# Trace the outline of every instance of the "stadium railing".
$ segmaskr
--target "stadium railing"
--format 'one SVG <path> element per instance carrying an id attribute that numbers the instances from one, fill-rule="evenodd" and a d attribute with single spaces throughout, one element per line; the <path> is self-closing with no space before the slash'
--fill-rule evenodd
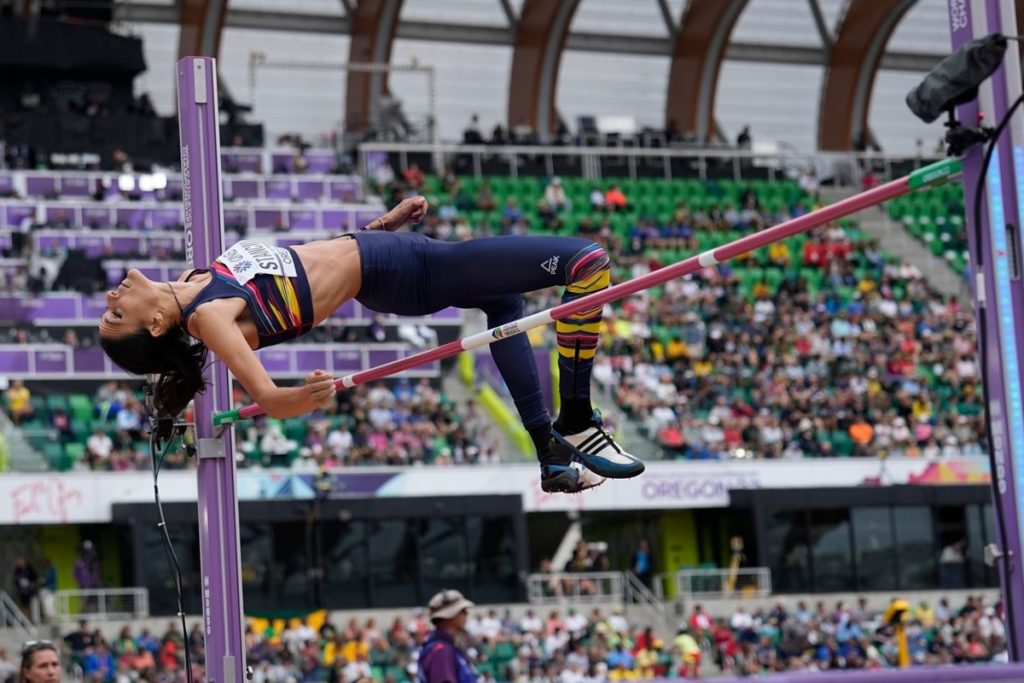
<path id="1" fill-rule="evenodd" d="M 414 159 L 427 172 L 441 173 L 444 168 L 431 168 L 430 164 L 457 167 L 459 172 L 476 176 L 492 175 L 493 161 L 500 161 L 505 174 L 514 178 L 523 175 L 572 175 L 595 179 L 613 175 L 602 171 L 605 165 L 614 161 L 618 177 L 660 176 L 667 180 L 677 177 L 707 179 L 711 177 L 730 177 L 735 180 L 756 179 L 776 180 L 798 177 L 804 170 L 813 167 L 821 179 L 831 178 L 845 185 L 861 185 L 865 169 L 871 168 L 883 181 L 900 176 L 938 160 L 939 156 L 915 156 L 868 153 L 819 152 L 801 153 L 770 145 L 762 149 L 595 147 L 430 144 L 373 142 L 359 145 L 360 171 L 365 178 L 373 178 L 375 169 L 392 154 L 401 168 L 407 168 Z"/>
<path id="2" fill-rule="evenodd" d="M 9 629 L 13 630 L 18 639 L 24 641 L 36 638 L 38 633 L 37 627 L 33 623 L 22 611 L 15 601 L 5 591 L 0 591 L 0 629 Z"/>
<path id="3" fill-rule="evenodd" d="M 70 621 L 85 617 L 101 620 L 132 620 L 149 616 L 149 598 L 147 589 L 138 587 L 122 588 L 75 590 L 60 590 L 55 592 L 57 617 L 61 621 Z"/>
<path id="4" fill-rule="evenodd" d="M 765 566 L 735 569 L 701 568 L 681 570 L 673 574 L 660 575 L 655 583 L 655 593 L 662 594 L 667 580 L 672 582 L 677 596 L 687 600 L 692 599 L 714 600 L 735 597 L 765 597 L 772 594 L 772 583 L 771 570 Z"/>

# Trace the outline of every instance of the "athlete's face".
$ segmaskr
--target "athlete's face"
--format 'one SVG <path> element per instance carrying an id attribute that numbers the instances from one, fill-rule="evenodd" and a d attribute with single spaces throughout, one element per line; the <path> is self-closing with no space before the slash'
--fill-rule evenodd
<path id="1" fill-rule="evenodd" d="M 117 338 L 131 335 L 144 328 L 149 328 L 153 320 L 153 314 L 157 311 L 159 298 L 157 284 L 147 278 L 138 269 L 130 269 L 125 278 L 116 289 L 106 292 L 107 309 L 102 315 L 99 322 L 100 337 Z"/>

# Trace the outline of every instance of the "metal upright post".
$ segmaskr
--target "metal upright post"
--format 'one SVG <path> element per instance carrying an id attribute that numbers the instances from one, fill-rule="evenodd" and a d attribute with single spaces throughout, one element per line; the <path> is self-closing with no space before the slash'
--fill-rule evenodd
<path id="1" fill-rule="evenodd" d="M 214 429 L 212 420 L 214 413 L 231 409 L 231 389 L 227 368 L 223 362 L 212 358 L 203 376 L 208 388 L 195 399 L 195 422 L 198 462 L 198 507 L 207 680 L 217 683 L 242 683 L 245 666 L 238 513 L 232 427 Z M 215 59 L 189 56 L 177 62 L 178 112 L 180 129 L 186 261 L 189 267 L 205 266 L 222 253 L 224 239 L 221 192 L 219 122 Z"/>
<path id="2" fill-rule="evenodd" d="M 1001 137 L 988 167 L 980 220 L 980 240 L 975 233 L 974 204 L 984 161 L 982 148 L 978 145 L 964 154 L 963 165 L 966 226 L 972 266 L 976 266 L 979 254 L 983 257 L 984 268 L 973 273 L 976 325 L 986 338 L 987 364 L 981 370 L 987 378 L 986 405 L 991 437 L 993 499 L 999 549 L 1001 553 L 1000 576 L 1006 608 L 1008 645 L 1012 661 L 1021 661 L 1024 642 L 1024 619 L 1018 613 L 1024 606 L 1024 575 L 1022 569 L 1021 505 L 1017 493 L 1024 490 L 1024 400 L 1022 396 L 1021 351 L 1024 347 L 1024 289 L 1014 261 L 1020 257 L 1012 247 L 1022 236 L 1021 205 L 1024 195 L 1019 192 L 1024 182 L 1024 156 L 1019 145 L 1023 131 L 1019 114 L 1010 122 L 1008 131 Z M 1011 42 L 1002 66 L 980 87 L 978 100 L 958 106 L 957 116 L 964 125 L 975 126 L 983 112 L 986 125 L 995 126 L 1006 115 L 1009 103 L 1021 93 L 1019 58 L 1016 44 Z M 952 45 L 954 50 L 995 30 L 1011 36 L 1016 33 L 1013 3 L 1000 0 L 977 2 L 948 0 Z"/>

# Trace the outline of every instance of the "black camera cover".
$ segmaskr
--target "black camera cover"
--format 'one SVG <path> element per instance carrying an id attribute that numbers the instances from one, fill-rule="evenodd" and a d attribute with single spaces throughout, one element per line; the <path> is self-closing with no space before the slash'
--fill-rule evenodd
<path id="1" fill-rule="evenodd" d="M 907 94 L 906 101 L 912 112 L 928 124 L 934 121 L 952 106 L 968 102 L 976 98 L 978 86 L 991 75 L 1001 62 L 1007 47 L 1007 37 L 995 33 L 970 42 L 938 64 L 918 86 Z"/>

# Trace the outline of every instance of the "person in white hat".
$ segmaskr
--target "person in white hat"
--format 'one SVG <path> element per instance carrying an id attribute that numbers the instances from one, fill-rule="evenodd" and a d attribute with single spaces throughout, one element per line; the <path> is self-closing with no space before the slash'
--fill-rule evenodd
<path id="1" fill-rule="evenodd" d="M 468 616 L 468 610 L 475 604 L 467 599 L 458 590 L 443 590 L 430 599 L 428 606 L 430 619 L 435 628 L 421 648 L 418 663 L 418 683 L 477 683 L 478 677 L 467 656 L 456 644 L 455 639 L 464 632 Z"/>

